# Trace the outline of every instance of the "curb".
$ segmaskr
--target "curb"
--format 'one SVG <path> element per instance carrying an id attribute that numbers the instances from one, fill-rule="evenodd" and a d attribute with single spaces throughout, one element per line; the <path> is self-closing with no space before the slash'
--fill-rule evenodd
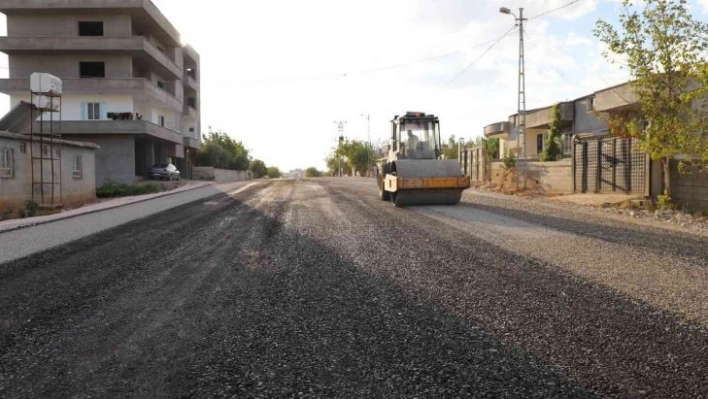
<path id="1" fill-rule="evenodd" d="M 0 235 L 6 233 L 32 227 L 68 219 L 100 212 L 147 201 L 166 196 L 194 190 L 205 187 L 212 184 L 206 182 L 202 184 L 197 184 L 191 187 L 180 190 L 172 190 L 154 194 L 146 194 L 151 196 L 147 198 L 139 198 L 133 201 L 118 204 L 110 205 L 100 208 L 63 216 L 61 213 L 47 216 L 54 216 L 53 219 L 33 222 L 30 221 L 26 224 L 22 224 L 17 226 L 4 229 L 0 225 Z"/>

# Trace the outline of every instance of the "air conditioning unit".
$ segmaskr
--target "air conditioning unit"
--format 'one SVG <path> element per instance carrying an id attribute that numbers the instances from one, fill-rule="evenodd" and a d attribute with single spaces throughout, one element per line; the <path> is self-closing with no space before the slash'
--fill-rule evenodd
<path id="1" fill-rule="evenodd" d="M 47 73 L 32 73 L 30 77 L 30 88 L 33 93 L 41 94 L 50 96 L 53 95 L 62 95 L 62 81 L 57 77 Z"/>

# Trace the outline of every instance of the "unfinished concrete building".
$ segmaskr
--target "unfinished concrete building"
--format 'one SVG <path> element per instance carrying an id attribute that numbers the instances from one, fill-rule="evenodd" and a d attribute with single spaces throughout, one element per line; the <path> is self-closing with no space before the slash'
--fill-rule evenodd
<path id="1" fill-rule="evenodd" d="M 0 0 L 0 11 L 7 16 L 7 37 L 0 37 L 0 50 L 9 56 L 9 79 L 0 79 L 0 92 L 10 95 L 11 105 L 30 100 L 29 77 L 34 72 L 46 72 L 62 79 L 64 94 L 62 98 L 60 130 L 64 139 L 96 143 L 101 147 L 96 156 L 96 178 L 98 187 L 108 180 L 124 183 L 132 183 L 143 178 L 152 164 L 174 162 L 186 177 L 190 175 L 189 154 L 200 147 L 200 56 L 192 47 L 182 45 L 178 31 L 155 6 L 150 0 Z"/>

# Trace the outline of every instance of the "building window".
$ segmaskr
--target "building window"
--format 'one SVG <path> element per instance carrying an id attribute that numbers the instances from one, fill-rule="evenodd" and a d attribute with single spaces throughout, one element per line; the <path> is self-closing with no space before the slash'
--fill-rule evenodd
<path id="1" fill-rule="evenodd" d="M 593 96 L 588 98 L 588 111 L 593 111 L 595 107 L 594 105 L 595 97 Z"/>
<path id="2" fill-rule="evenodd" d="M 160 89 L 164 90 L 165 88 L 165 83 L 162 81 L 159 80 L 157 81 L 157 85 Z"/>
<path id="3" fill-rule="evenodd" d="M 14 153 L 12 148 L 0 148 L 0 178 L 14 178 Z"/>
<path id="4" fill-rule="evenodd" d="M 190 97 L 188 98 L 187 99 L 187 105 L 192 108 L 196 110 L 196 100 L 194 97 Z"/>
<path id="5" fill-rule="evenodd" d="M 26 154 L 27 150 L 27 146 L 26 143 L 22 142 L 24 143 L 20 143 L 20 151 L 22 154 Z"/>
<path id="6" fill-rule="evenodd" d="M 79 36 L 103 36 L 104 34 L 103 25 L 103 21 L 78 21 L 79 32 Z"/>
<path id="7" fill-rule="evenodd" d="M 105 78 L 105 62 L 79 62 L 80 70 L 80 78 Z"/>
<path id="8" fill-rule="evenodd" d="M 87 110 L 86 114 L 87 116 L 87 120 L 100 120 L 101 118 L 101 110 L 100 103 L 87 103 L 86 106 L 87 106 Z"/>
<path id="9" fill-rule="evenodd" d="M 165 117 L 161 115 L 159 116 L 158 117 L 158 124 L 163 127 L 165 126 Z"/>
<path id="10" fill-rule="evenodd" d="M 50 156 L 49 146 L 45 144 L 46 145 L 42 145 L 41 149 L 41 153 L 43 158 L 49 158 Z"/>
<path id="11" fill-rule="evenodd" d="M 537 137 L 537 154 L 541 154 L 543 151 L 543 134 L 538 134 Z"/>
<path id="12" fill-rule="evenodd" d="M 83 172 L 82 155 L 74 155 L 74 160 L 73 164 L 72 177 L 75 179 L 82 179 L 83 175 L 82 170 Z"/>

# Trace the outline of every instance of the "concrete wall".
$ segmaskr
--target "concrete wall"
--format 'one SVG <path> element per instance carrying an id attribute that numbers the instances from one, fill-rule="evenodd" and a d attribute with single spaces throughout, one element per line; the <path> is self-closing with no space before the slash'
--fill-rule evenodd
<path id="1" fill-rule="evenodd" d="M 87 143 L 71 143 L 64 140 L 61 145 L 61 152 L 58 152 L 58 145 L 53 149 L 61 155 L 61 167 L 55 162 L 54 181 L 61 182 L 61 190 L 55 185 L 55 204 L 74 205 L 95 200 L 95 153 L 97 149 L 95 145 Z M 32 149 L 29 148 L 30 142 L 28 136 L 5 133 L 0 133 L 0 148 L 11 148 L 13 152 L 14 177 L 10 178 L 0 178 L 0 212 L 7 208 L 19 209 L 24 207 L 25 201 L 32 198 L 32 165 L 31 154 L 33 150 L 35 155 L 40 153 L 40 144 L 35 141 Z M 81 156 L 82 168 L 81 176 L 74 176 L 73 171 L 74 159 L 77 155 Z M 52 182 L 52 173 L 50 161 L 45 161 L 44 182 Z M 45 189 L 45 198 L 49 203 L 51 199 L 51 185 L 46 184 Z M 39 161 L 35 161 L 35 171 L 36 181 L 40 182 Z M 37 186 L 35 198 L 39 200 L 39 186 Z"/>
<path id="2" fill-rule="evenodd" d="M 77 135 L 79 136 L 64 135 L 63 137 L 67 139 L 75 139 L 98 144 L 101 150 L 96 151 L 96 170 L 95 183 L 96 187 L 102 186 L 109 180 L 116 183 L 132 184 L 136 181 L 135 160 L 135 138 L 132 136 L 124 136 L 118 135 L 114 136 L 104 135 Z"/>
<path id="3" fill-rule="evenodd" d="M 674 162 L 671 169 L 672 185 L 672 201 L 687 210 L 708 212 L 708 170 L 701 171 L 696 168 L 691 168 L 685 173 L 680 173 L 678 169 L 678 162 Z"/>
<path id="4" fill-rule="evenodd" d="M 87 103 L 98 103 L 102 104 L 103 111 L 101 116 L 103 120 L 109 120 L 107 113 L 113 113 L 134 112 L 133 98 L 128 95 L 102 95 L 98 94 L 88 95 L 74 95 L 68 94 L 62 96 L 62 102 L 61 119 L 64 121 L 76 121 L 85 120 L 82 108 Z M 11 107 L 15 105 L 21 101 L 30 102 L 30 95 L 23 95 L 21 96 L 11 96 Z M 57 114 L 54 118 L 58 118 Z"/>
<path id="5" fill-rule="evenodd" d="M 10 79 L 28 79 L 33 72 L 42 72 L 49 73 L 64 79 L 80 79 L 80 62 L 105 62 L 105 77 L 113 79 L 123 79 L 132 78 L 133 66 L 133 61 L 132 56 L 121 54 L 82 54 L 84 55 L 73 54 L 67 55 L 47 54 L 20 55 L 14 54 L 9 56 L 9 64 L 11 65 L 10 74 Z"/>
<path id="6" fill-rule="evenodd" d="M 575 111 L 574 130 L 574 134 L 583 133 L 602 132 L 607 130 L 608 126 L 606 122 L 596 116 L 594 112 L 590 108 L 590 100 L 591 96 L 574 101 Z"/>
<path id="7" fill-rule="evenodd" d="M 43 15 L 31 14 L 9 15 L 7 18 L 7 28 L 8 36 L 13 37 L 48 36 L 73 37 L 79 36 L 78 25 L 79 21 L 102 21 L 104 24 L 104 36 L 109 37 L 131 36 L 132 32 L 132 21 L 130 15 L 114 15 L 103 13 L 90 13 L 92 14 L 70 15 Z"/>
<path id="8" fill-rule="evenodd" d="M 502 162 L 493 162 L 491 174 L 492 184 L 500 188 L 510 190 L 516 189 L 516 184 L 515 173 L 519 173 L 519 178 L 522 185 L 525 179 L 527 189 L 550 194 L 569 194 L 573 193 L 572 161 L 569 158 L 564 160 L 552 162 L 527 162 L 527 169 L 523 169 L 520 163 L 517 163 L 517 171 L 504 170 Z"/>
<path id="9" fill-rule="evenodd" d="M 198 180 L 205 180 L 214 181 L 220 183 L 242 181 L 254 179 L 250 171 L 241 171 L 217 169 L 210 167 L 193 167 L 193 179 Z"/>

